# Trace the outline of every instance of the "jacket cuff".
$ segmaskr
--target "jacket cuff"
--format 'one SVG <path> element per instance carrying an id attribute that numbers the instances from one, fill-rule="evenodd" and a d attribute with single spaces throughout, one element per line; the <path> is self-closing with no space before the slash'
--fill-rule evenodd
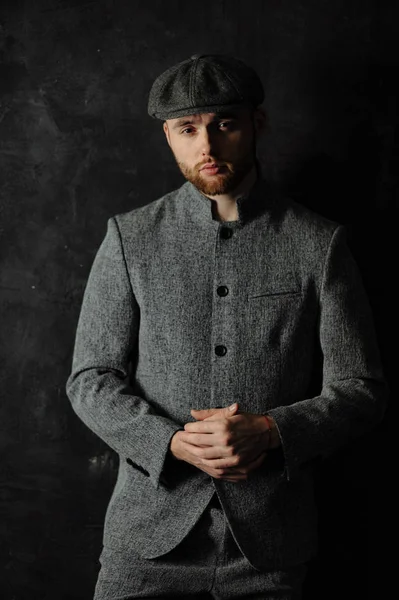
<path id="1" fill-rule="evenodd" d="M 168 487 L 173 487 L 170 478 L 169 455 L 170 442 L 173 436 L 177 431 L 182 430 L 181 426 L 164 417 L 148 415 L 151 420 L 151 436 L 148 435 L 148 429 L 144 426 L 140 429 L 143 433 L 135 446 L 134 459 L 127 457 L 126 462 L 150 478 L 152 483 L 157 490 L 159 486 Z"/>
<path id="2" fill-rule="evenodd" d="M 312 449 L 307 448 L 303 440 L 306 440 L 306 432 L 299 431 L 298 422 L 293 422 L 290 418 L 290 406 L 286 407 L 280 407 L 272 409 L 267 412 L 274 420 L 281 442 L 280 450 L 284 458 L 284 470 L 283 475 L 288 482 L 300 473 L 303 469 L 316 464 L 322 460 L 322 455 L 316 453 L 312 456 Z M 304 452 L 297 451 L 305 446 Z"/>
<path id="3" fill-rule="evenodd" d="M 160 484 L 167 488 L 171 489 L 174 487 L 176 478 L 176 472 L 179 468 L 181 461 L 177 461 L 174 457 L 170 450 L 170 444 L 169 442 L 167 452 L 166 452 L 161 472 L 159 478 Z"/>

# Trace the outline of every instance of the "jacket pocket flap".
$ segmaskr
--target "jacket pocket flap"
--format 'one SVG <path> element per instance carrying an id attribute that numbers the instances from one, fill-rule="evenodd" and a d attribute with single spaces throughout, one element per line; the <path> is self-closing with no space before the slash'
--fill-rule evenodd
<path id="1" fill-rule="evenodd" d="M 258 289 L 250 290 L 247 295 L 247 299 L 250 300 L 262 297 L 273 298 L 296 296 L 301 294 L 301 288 L 299 284 L 295 282 L 284 285 L 285 284 L 274 287 L 269 286 L 259 287 Z"/>

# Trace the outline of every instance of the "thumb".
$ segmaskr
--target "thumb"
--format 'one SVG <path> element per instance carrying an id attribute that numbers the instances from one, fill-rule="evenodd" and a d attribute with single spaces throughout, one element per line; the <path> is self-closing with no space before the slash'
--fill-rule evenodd
<path id="1" fill-rule="evenodd" d="M 233 404 L 223 408 L 214 408 L 199 410 L 192 409 L 191 412 L 192 416 L 197 420 L 203 420 L 213 418 L 211 417 L 219 418 L 223 416 L 232 416 L 237 412 L 238 408 L 238 403 L 233 403 Z"/>

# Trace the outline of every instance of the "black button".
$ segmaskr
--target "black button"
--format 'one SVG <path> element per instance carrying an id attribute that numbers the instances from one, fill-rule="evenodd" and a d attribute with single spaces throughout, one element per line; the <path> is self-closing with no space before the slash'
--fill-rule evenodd
<path id="1" fill-rule="evenodd" d="M 232 228 L 224 227 L 222 229 L 221 227 L 220 234 L 221 238 L 226 239 L 230 238 L 233 234 Z"/>
<path id="2" fill-rule="evenodd" d="M 217 289 L 217 293 L 219 296 L 223 296 L 223 297 L 227 295 L 228 293 L 228 288 L 225 286 L 219 286 Z"/>
<path id="3" fill-rule="evenodd" d="M 219 345 L 215 347 L 215 351 L 216 355 L 220 356 L 224 356 L 227 352 L 227 348 L 223 345 Z"/>

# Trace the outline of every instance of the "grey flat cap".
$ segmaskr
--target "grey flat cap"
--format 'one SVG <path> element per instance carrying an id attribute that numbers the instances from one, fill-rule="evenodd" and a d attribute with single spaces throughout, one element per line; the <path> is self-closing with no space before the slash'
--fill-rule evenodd
<path id="1" fill-rule="evenodd" d="M 195 54 L 189 58 L 169 68 L 156 78 L 149 92 L 148 113 L 151 117 L 164 120 L 192 114 L 207 112 L 217 112 L 223 109 L 245 107 L 257 107 L 264 99 L 264 90 L 260 79 L 255 71 L 240 60 L 231 56 L 211 54 Z"/>

